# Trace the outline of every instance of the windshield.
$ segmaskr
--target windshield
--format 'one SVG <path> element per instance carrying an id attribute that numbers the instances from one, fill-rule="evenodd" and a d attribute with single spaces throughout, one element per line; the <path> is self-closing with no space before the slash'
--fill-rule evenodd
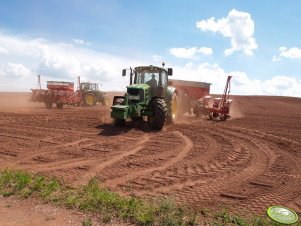
<path id="1" fill-rule="evenodd" d="M 97 91 L 98 89 L 98 85 L 94 83 L 82 83 L 81 85 L 81 89 L 84 90 L 92 90 Z"/>
<path id="2" fill-rule="evenodd" d="M 157 68 L 147 67 L 149 68 L 136 68 L 135 74 L 136 78 L 135 80 L 135 84 L 145 84 L 145 83 L 154 85 L 159 86 L 166 86 L 167 84 L 167 75 L 165 71 Z"/>

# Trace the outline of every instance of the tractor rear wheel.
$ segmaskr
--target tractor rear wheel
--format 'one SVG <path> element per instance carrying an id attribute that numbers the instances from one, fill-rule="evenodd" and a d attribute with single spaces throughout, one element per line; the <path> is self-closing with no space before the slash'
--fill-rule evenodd
<path id="1" fill-rule="evenodd" d="M 153 115 L 152 116 L 148 116 L 148 123 L 151 128 L 157 130 L 161 130 L 164 125 L 167 114 L 167 107 L 165 102 L 164 99 L 155 98 L 150 104 L 150 109 L 153 113 Z"/>
<path id="2" fill-rule="evenodd" d="M 94 93 L 93 92 L 89 92 L 85 94 L 84 97 L 84 105 L 87 106 L 95 106 L 96 104 L 96 98 Z"/>

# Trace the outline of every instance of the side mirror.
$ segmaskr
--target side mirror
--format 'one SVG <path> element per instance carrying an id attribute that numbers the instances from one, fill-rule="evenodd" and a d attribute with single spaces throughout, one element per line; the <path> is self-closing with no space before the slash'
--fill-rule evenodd
<path id="1" fill-rule="evenodd" d="M 172 68 L 168 68 L 168 76 L 171 76 L 173 73 L 173 69 Z"/>
<path id="2" fill-rule="evenodd" d="M 126 69 L 123 69 L 122 72 L 122 76 L 126 76 Z"/>

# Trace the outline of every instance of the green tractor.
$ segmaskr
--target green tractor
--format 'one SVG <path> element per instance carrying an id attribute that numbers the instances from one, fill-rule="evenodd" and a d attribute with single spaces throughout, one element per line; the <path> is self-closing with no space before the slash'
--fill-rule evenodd
<path id="1" fill-rule="evenodd" d="M 97 104 L 98 103 L 102 103 L 103 106 L 107 106 L 108 104 L 108 98 L 105 94 L 105 93 L 100 91 L 98 87 L 98 84 L 94 83 L 87 82 L 85 83 L 80 83 L 80 91 L 82 98 L 83 104 L 86 106 L 93 106 Z"/>
<path id="2" fill-rule="evenodd" d="M 165 122 L 170 123 L 174 120 L 178 112 L 178 107 L 177 92 L 175 88 L 168 85 L 168 76 L 172 76 L 172 68 L 165 69 L 163 63 L 163 67 L 149 66 L 142 66 L 128 69 L 123 69 L 122 76 L 126 76 L 128 70 L 130 73 L 130 84 L 127 88 L 127 93 L 123 96 L 114 96 L 111 115 L 116 126 L 124 126 L 127 119 L 138 120 L 142 120 L 146 116 L 149 125 L 152 129 L 161 130 L 165 123 Z"/>

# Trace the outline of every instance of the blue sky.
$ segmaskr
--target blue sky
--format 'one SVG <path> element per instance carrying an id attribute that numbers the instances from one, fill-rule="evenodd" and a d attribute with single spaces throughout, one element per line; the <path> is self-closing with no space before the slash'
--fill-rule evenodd
<path id="1" fill-rule="evenodd" d="M 301 96 L 301 30 L 299 26 L 300 20 L 301 2 L 296 0 L 284 1 L 235 1 L 167 0 L 155 1 L 113 0 L 109 1 L 101 0 L 96 1 L 88 0 L 43 1 L 33 0 L 22 1 L 12 0 L 0 0 L 0 91 L 27 91 L 36 86 L 36 75 L 41 73 L 44 84 L 48 80 L 75 80 L 76 76 L 81 75 L 82 79 L 101 83 L 104 90 L 123 90 L 127 81 L 121 77 L 121 70 L 125 67 L 149 64 L 160 65 L 162 60 L 166 62 L 166 66 L 174 68 L 174 78 L 210 82 L 214 93 L 222 92 L 227 74 L 233 74 L 233 94 L 258 95 L 276 95 Z"/>

